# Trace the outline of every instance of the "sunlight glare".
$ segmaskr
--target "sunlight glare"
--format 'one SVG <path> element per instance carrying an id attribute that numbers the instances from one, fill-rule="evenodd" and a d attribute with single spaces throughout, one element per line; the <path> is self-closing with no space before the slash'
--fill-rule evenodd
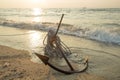
<path id="1" fill-rule="evenodd" d="M 38 22 L 42 21 L 42 16 L 41 18 L 42 13 L 43 13 L 41 8 L 33 8 L 33 15 L 35 16 L 32 21 L 34 22 Z"/>
<path id="2" fill-rule="evenodd" d="M 35 17 L 35 19 L 34 17 L 32 21 L 35 22 L 41 22 L 42 18 L 38 17 Z"/>
<path id="3" fill-rule="evenodd" d="M 33 15 L 38 16 L 36 15 L 41 15 L 42 13 L 42 9 L 40 8 L 33 8 Z"/>
<path id="4" fill-rule="evenodd" d="M 44 0 L 32 0 L 32 2 L 37 3 L 44 3 L 46 1 Z"/>
<path id="5" fill-rule="evenodd" d="M 33 32 L 33 33 L 29 35 L 31 47 L 33 48 L 34 46 L 34 48 L 40 46 L 42 46 L 42 42 L 43 38 L 42 40 L 43 35 L 38 31 L 30 31 L 28 32 Z"/>

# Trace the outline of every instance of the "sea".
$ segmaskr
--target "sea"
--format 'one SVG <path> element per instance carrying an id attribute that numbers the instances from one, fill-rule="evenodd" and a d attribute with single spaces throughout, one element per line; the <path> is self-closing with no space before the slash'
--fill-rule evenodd
<path id="1" fill-rule="evenodd" d="M 1 26 L 5 26 L 19 28 L 25 29 L 38 30 L 47 31 L 51 28 L 52 28 L 56 29 L 57 27 L 62 14 L 65 14 L 62 23 L 62 25 L 59 31 L 62 34 L 70 35 L 78 37 L 83 37 L 89 39 L 98 41 L 108 43 L 112 43 L 118 45 L 120 45 L 120 8 L 82 8 L 45 8 L 32 8 L 34 9 L 27 8 L 23 9 L 19 8 L 6 8 L 8 9 L 1 8 L 0 11 L 0 24 Z M 45 26 L 42 25 L 47 25 Z"/>
<path id="2" fill-rule="evenodd" d="M 63 42 L 68 46 L 73 54 L 71 55 L 71 59 L 77 61 L 75 62 L 80 62 L 81 57 L 85 57 L 88 56 L 89 58 L 89 66 L 87 71 L 85 72 L 96 75 L 100 77 L 104 77 L 107 80 L 120 80 L 120 28 L 120 8 L 32 8 L 0 8 L 0 45 L 3 45 L 11 47 L 18 49 L 27 50 L 30 52 L 31 57 L 31 61 L 41 63 L 41 61 L 32 53 L 37 52 L 44 55 L 44 47 L 43 42 L 44 38 L 49 30 L 51 29 L 56 30 L 60 20 L 63 13 L 64 15 L 58 34 Z"/>

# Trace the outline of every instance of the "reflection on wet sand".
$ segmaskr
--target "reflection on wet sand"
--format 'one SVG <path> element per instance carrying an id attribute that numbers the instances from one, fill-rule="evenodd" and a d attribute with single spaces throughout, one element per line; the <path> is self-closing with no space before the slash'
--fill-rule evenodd
<path id="1" fill-rule="evenodd" d="M 30 32 L 34 32 L 31 34 L 29 34 L 30 46 L 31 48 L 34 47 L 42 46 L 43 45 L 42 40 L 43 42 L 43 34 L 38 31 L 28 31 Z"/>

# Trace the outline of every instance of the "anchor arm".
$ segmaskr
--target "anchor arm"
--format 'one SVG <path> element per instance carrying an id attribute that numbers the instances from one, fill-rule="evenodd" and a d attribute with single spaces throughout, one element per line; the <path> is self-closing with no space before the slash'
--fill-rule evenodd
<path id="1" fill-rule="evenodd" d="M 35 53 L 36 56 L 40 59 L 41 59 L 44 64 L 49 66 L 55 70 L 62 73 L 67 74 L 71 74 L 85 72 L 83 71 L 87 70 L 88 66 L 88 59 L 87 59 L 85 64 L 83 64 L 87 66 L 83 67 L 85 68 L 79 71 L 76 70 L 72 71 L 68 71 L 62 70 L 56 67 L 47 61 L 50 59 L 46 56 L 41 55 L 37 53 Z"/>

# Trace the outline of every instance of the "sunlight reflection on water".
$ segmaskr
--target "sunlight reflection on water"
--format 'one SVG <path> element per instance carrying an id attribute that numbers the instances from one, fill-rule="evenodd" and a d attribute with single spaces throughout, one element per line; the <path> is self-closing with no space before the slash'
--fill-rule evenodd
<path id="1" fill-rule="evenodd" d="M 43 46 L 43 40 L 44 34 L 38 31 L 28 31 L 30 32 L 34 32 L 31 34 L 29 34 L 30 46 L 32 49 L 34 47 L 35 48 Z"/>
<path id="2" fill-rule="evenodd" d="M 4 45 L 15 48 L 19 49 L 23 49 L 31 51 L 33 51 L 33 50 L 38 52 L 38 51 L 42 50 L 41 47 L 43 47 L 43 39 L 45 36 L 45 32 L 33 30 L 23 30 L 14 28 L 4 27 L 0 27 L 0 35 L 3 35 L 1 36 L 0 37 L 0 45 Z M 14 34 L 19 34 L 17 35 L 16 35 Z M 22 35 L 18 35 L 20 34 Z"/>
<path id="3" fill-rule="evenodd" d="M 31 20 L 34 22 L 41 22 L 42 21 L 42 17 L 41 16 L 43 12 L 41 8 L 33 8 L 33 14 L 35 17 Z"/>

